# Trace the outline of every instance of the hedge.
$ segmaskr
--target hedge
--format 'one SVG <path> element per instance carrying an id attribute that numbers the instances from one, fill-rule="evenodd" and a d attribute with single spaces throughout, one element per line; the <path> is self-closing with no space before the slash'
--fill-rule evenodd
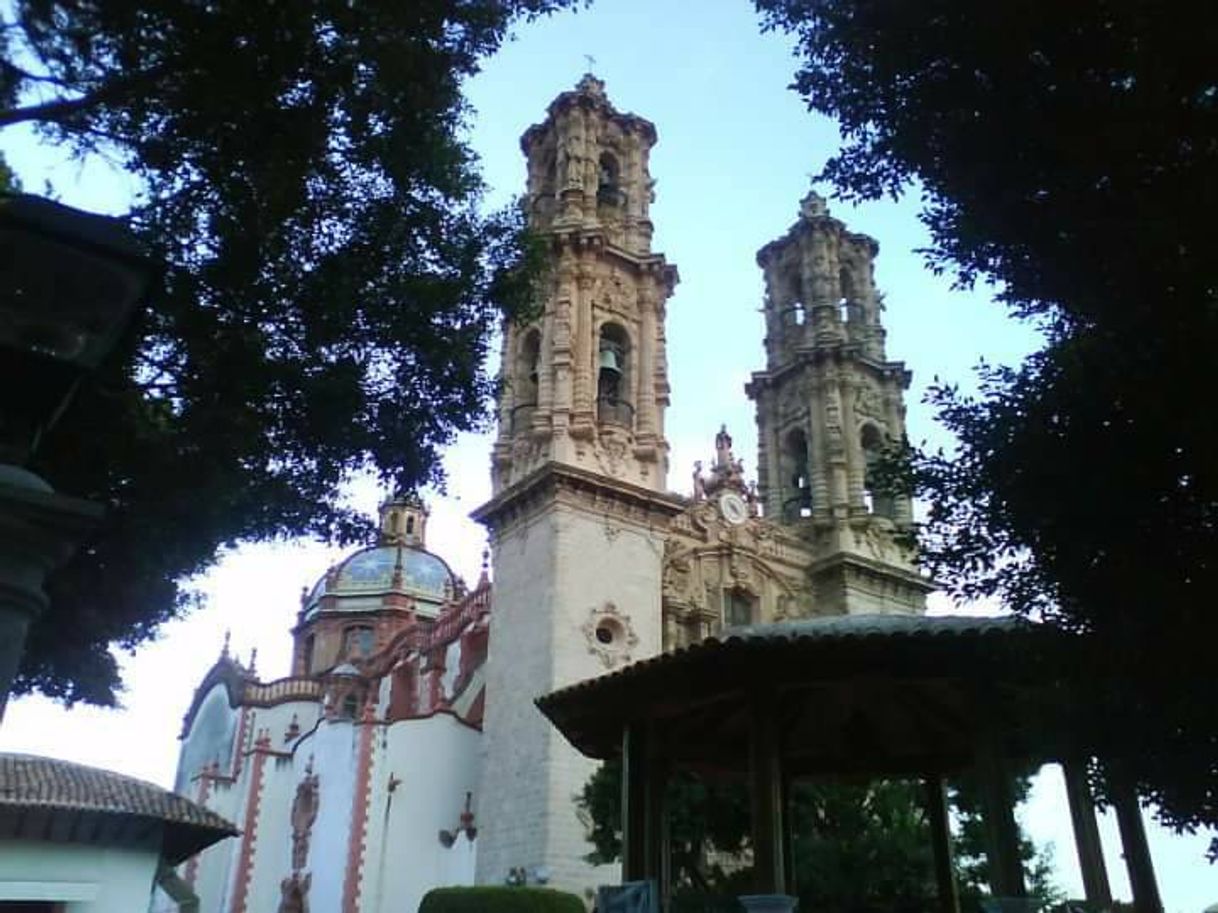
<path id="1" fill-rule="evenodd" d="M 474 887 L 450 887 L 433 889 L 423 897 L 418 913 L 586 913 L 586 908 L 579 896 L 566 892 L 547 888 L 518 886 L 478 886 Z"/>

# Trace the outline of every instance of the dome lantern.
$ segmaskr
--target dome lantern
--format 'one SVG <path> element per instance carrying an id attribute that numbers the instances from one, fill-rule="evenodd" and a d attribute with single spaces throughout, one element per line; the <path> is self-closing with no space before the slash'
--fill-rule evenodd
<path id="1" fill-rule="evenodd" d="M 380 538 L 382 544 L 396 544 L 425 549 L 425 529 L 429 511 L 421 499 L 414 493 L 392 497 L 380 506 Z"/>

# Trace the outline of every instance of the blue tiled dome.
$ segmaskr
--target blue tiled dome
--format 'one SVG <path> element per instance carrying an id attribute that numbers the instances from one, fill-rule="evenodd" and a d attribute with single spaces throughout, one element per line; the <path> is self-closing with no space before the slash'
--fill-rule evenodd
<path id="1" fill-rule="evenodd" d="M 304 607 L 304 616 L 308 617 L 319 611 L 322 596 L 336 597 L 337 601 L 332 608 L 341 611 L 346 600 L 358 603 L 361 597 L 379 596 L 389 593 L 400 593 L 415 598 L 418 609 L 434 614 L 454 592 L 456 582 L 452 571 L 441 558 L 420 548 L 399 544 L 382 544 L 355 552 L 321 578 L 311 592 Z M 400 564 L 400 581 L 395 586 L 395 571 Z"/>

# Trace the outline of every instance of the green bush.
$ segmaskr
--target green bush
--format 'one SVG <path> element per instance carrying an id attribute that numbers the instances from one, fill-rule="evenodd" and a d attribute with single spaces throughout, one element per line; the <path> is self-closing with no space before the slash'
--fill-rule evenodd
<path id="1" fill-rule="evenodd" d="M 433 889 L 424 896 L 419 908 L 419 913 L 585 913 L 585 905 L 577 895 L 548 888 L 516 886 L 480 886 L 476 887 L 450 887 Z"/>

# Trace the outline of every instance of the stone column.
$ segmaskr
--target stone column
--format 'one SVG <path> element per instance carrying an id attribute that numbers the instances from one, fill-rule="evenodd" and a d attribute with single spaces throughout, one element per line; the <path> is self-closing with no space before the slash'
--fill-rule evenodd
<path id="1" fill-rule="evenodd" d="M 655 382 L 656 304 L 655 297 L 649 289 L 641 289 L 637 298 L 637 305 L 640 315 L 639 347 L 638 356 L 636 414 L 636 433 L 643 442 L 650 443 L 654 440 L 656 431 L 655 398 Z"/>
<path id="2" fill-rule="evenodd" d="M 594 283 L 593 267 L 591 263 L 581 263 L 577 277 L 578 293 L 576 300 L 573 333 L 573 362 L 574 410 L 578 421 L 592 423 L 593 417 L 596 378 L 593 364 L 596 358 L 598 343 L 592 309 L 591 293 Z"/>
<path id="3" fill-rule="evenodd" d="M 40 477 L 16 466 L 0 465 L 0 720 L 21 660 L 29 625 L 47 607 L 48 599 L 43 588 L 47 574 L 70 557 L 80 541 L 96 526 L 102 515 L 101 505 L 57 494 Z"/>

